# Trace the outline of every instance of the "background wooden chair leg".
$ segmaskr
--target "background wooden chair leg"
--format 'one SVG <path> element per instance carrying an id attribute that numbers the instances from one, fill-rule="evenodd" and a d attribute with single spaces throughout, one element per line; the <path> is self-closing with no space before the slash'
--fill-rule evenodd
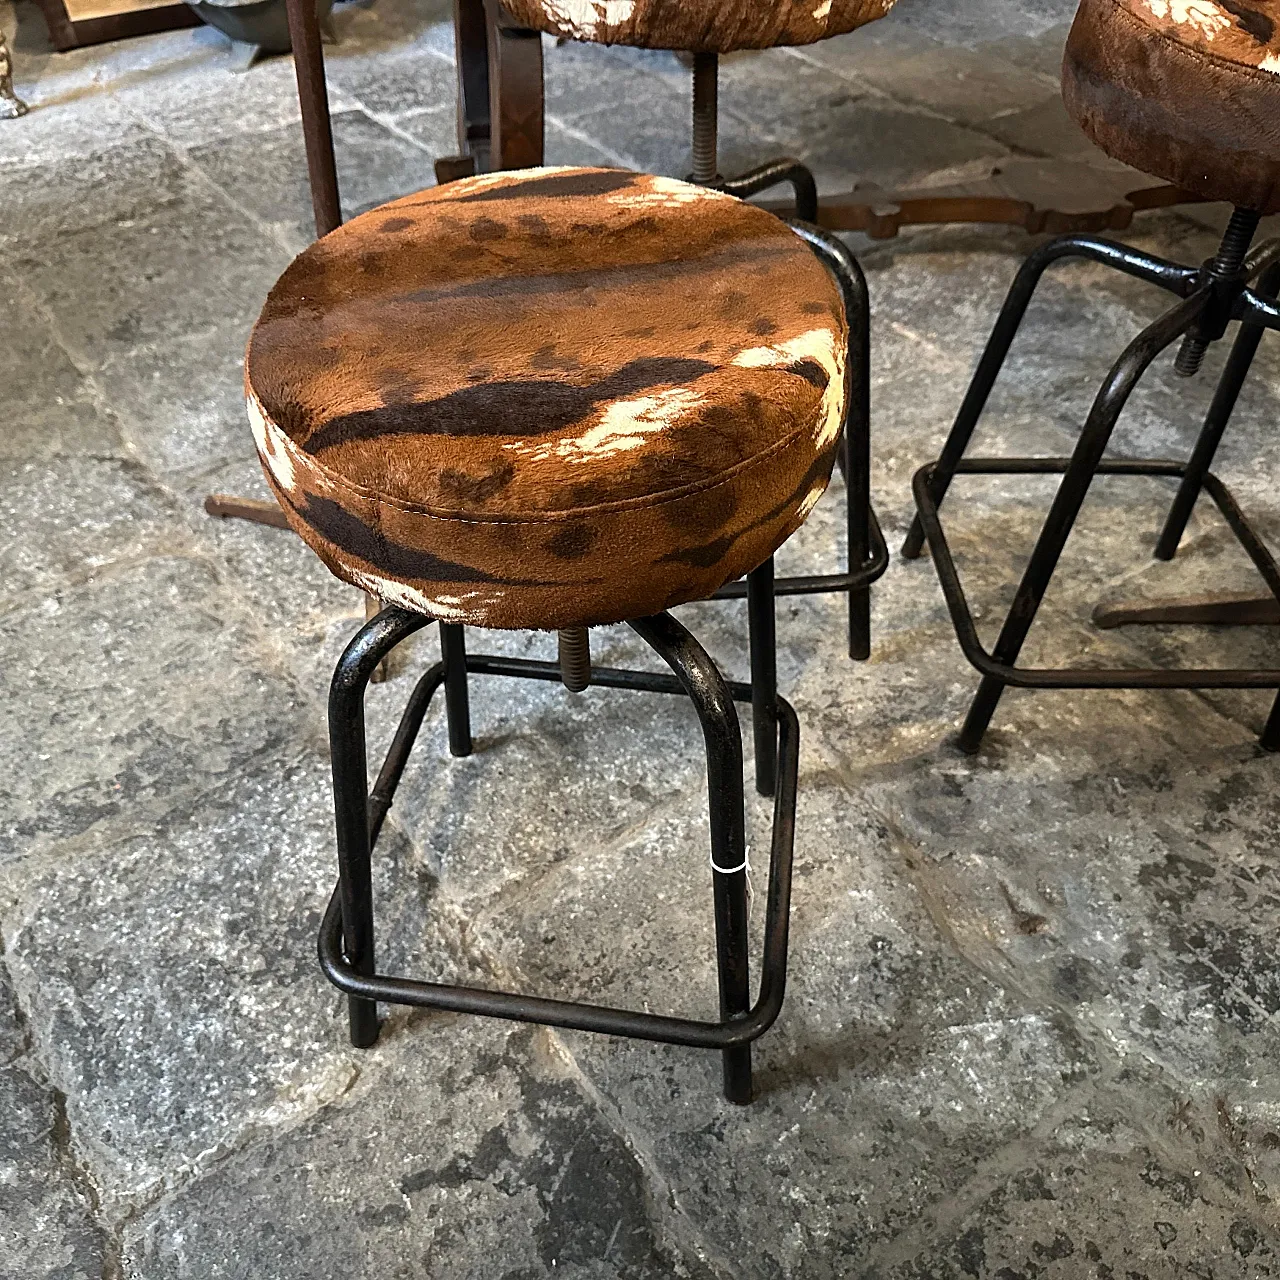
<path id="1" fill-rule="evenodd" d="M 490 164 L 492 171 L 541 166 L 544 162 L 544 94 L 542 40 L 540 33 L 516 26 L 496 0 L 485 0 L 488 49 Z"/>

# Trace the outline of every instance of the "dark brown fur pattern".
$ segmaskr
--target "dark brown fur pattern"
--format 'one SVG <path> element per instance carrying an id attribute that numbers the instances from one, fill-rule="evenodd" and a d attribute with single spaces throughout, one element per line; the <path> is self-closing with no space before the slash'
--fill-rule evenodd
<path id="1" fill-rule="evenodd" d="M 596 43 L 689 51 L 726 52 L 741 49 L 803 45 L 846 32 L 887 15 L 896 0 L 505 0 L 504 6 L 519 23 L 559 36 Z"/>
<path id="2" fill-rule="evenodd" d="M 846 400 L 846 327 L 838 290 L 810 250 L 773 216 L 732 198 L 672 180 L 611 170 L 551 169 L 476 177 L 412 195 L 358 217 L 300 254 L 273 289 L 249 343 L 245 374 L 250 414 L 267 475 L 290 521 L 336 574 L 384 598 L 444 619 L 504 628 L 554 628 L 625 620 L 708 595 L 763 561 L 794 531 L 827 484 Z"/>
<path id="3" fill-rule="evenodd" d="M 1068 43 L 1063 72 L 1064 101 L 1076 121 L 1107 153 L 1124 162 L 1202 196 L 1267 213 L 1280 212 L 1280 0 L 1082 0 Z"/>

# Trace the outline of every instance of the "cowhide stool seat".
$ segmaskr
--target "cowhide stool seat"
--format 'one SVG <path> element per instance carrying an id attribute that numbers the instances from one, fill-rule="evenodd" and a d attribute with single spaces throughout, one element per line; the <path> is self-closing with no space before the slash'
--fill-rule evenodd
<path id="1" fill-rule="evenodd" d="M 1063 71 L 1064 102 L 1076 121 L 1108 154 L 1205 197 L 1236 206 L 1216 256 L 1199 267 L 1177 264 L 1090 235 L 1053 239 L 1033 253 L 1018 273 L 941 456 L 915 476 L 918 515 L 903 552 L 913 558 L 928 540 L 962 647 L 984 678 L 958 740 L 965 751 L 976 752 L 1006 685 L 1040 688 L 1280 688 L 1280 669 L 1031 670 L 1017 666 L 1021 649 L 1095 474 L 1169 477 L 1178 481 L 1177 494 L 1154 551 L 1160 560 L 1174 557 L 1197 497 L 1206 489 L 1264 579 L 1273 598 L 1280 601 L 1280 567 L 1210 468 L 1265 329 L 1280 328 L 1280 240 L 1252 246 L 1262 215 L 1280 212 L 1280 0 L 1082 0 L 1069 37 Z M 1085 258 L 1165 289 L 1179 300 L 1128 345 L 1097 395 L 1071 458 L 965 458 L 965 451 L 1043 272 L 1054 262 Z M 937 512 L 957 473 L 1061 474 L 1063 478 L 993 650 L 981 645 Z M 1177 344 L 1176 373 L 1194 377 L 1209 346 L 1223 338 L 1232 321 L 1240 326 L 1190 460 L 1103 460 L 1116 421 L 1139 380 L 1162 352 Z M 1277 700 L 1263 735 L 1263 746 L 1280 748 L 1280 706 Z M 1159 610 L 1146 620 L 1205 620 L 1206 611 Z M 1103 627 L 1121 620 L 1100 609 L 1094 619 Z"/>
<path id="2" fill-rule="evenodd" d="M 689 180 L 744 199 L 785 183 L 794 190 L 796 217 L 812 224 L 819 216 L 815 178 L 805 165 L 791 157 L 770 161 L 739 177 L 724 179 L 718 168 L 718 56 L 738 51 L 809 44 L 850 31 L 887 15 L 896 0 L 679 0 L 502 0 L 502 10 L 519 26 L 578 41 L 693 53 L 693 169 Z M 856 661 L 870 657 L 870 585 L 884 573 L 889 557 L 869 500 L 869 433 L 859 424 L 838 457 L 847 487 L 848 572 L 777 580 L 778 594 L 849 593 L 849 653 Z"/>
<path id="3" fill-rule="evenodd" d="M 743 1103 L 751 1096 L 750 1044 L 777 1018 L 784 988 L 798 748 L 796 715 L 776 691 L 772 557 L 826 488 L 851 403 L 866 394 L 867 295 L 858 265 L 840 243 L 718 192 L 677 181 L 602 169 L 538 169 L 473 177 L 403 198 L 355 218 L 303 251 L 273 288 L 247 348 L 246 383 L 250 418 L 267 478 L 289 522 L 335 573 L 387 603 L 347 647 L 331 683 L 330 724 L 340 876 L 321 934 L 324 971 L 350 998 L 352 1039 L 363 1046 L 377 1038 L 376 1001 L 449 1009 L 723 1050 L 726 1096 Z M 452 753 L 470 752 L 468 672 L 689 695 L 702 722 L 708 757 L 711 843 L 722 1021 L 708 1023 L 379 975 L 374 963 L 370 854 L 432 695 L 443 684 Z M 434 620 L 441 625 L 443 660 L 420 679 L 371 795 L 366 776 L 363 694 L 371 673 L 397 643 Z M 762 983 L 754 1006 L 749 992 L 742 748 L 733 700 L 753 703 L 758 789 L 776 796 Z M 707 596 L 747 574 L 753 683 L 726 683 L 699 644 L 665 610 Z M 467 654 L 462 625 L 559 630 L 571 639 L 560 664 Z M 667 662 L 673 674 L 591 668 L 584 628 L 624 620 Z"/>

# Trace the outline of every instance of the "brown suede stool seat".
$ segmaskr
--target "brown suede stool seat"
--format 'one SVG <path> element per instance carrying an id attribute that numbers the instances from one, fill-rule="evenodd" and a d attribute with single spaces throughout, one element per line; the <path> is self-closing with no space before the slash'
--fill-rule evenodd
<path id="1" fill-rule="evenodd" d="M 290 523 L 336 574 L 385 600 L 446 621 L 506 628 L 565 628 L 634 619 L 703 597 L 761 564 L 799 525 L 829 481 L 846 401 L 846 323 L 838 288 L 807 246 L 774 216 L 721 193 L 668 179 L 601 169 L 542 169 L 475 177 L 406 197 L 354 219 L 301 253 L 276 284 L 251 337 L 246 362 L 247 398 L 262 462 Z"/>
<path id="2" fill-rule="evenodd" d="M 697 52 L 725 53 L 740 49 L 803 45 L 847 32 L 886 15 L 896 0 L 643 0 L 504 0 L 504 7 L 519 24 L 578 41 Z"/>
<path id="3" fill-rule="evenodd" d="M 1063 72 L 1064 97 L 1069 111 L 1099 146 L 1116 158 L 1195 193 L 1261 213 L 1280 212 L 1280 0 L 1082 0 L 1068 43 Z"/>

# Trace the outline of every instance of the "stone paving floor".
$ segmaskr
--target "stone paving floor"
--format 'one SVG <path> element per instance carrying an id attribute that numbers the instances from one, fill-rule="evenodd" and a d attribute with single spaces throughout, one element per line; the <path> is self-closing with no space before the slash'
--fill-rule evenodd
<path id="1" fill-rule="evenodd" d="M 316 971 L 313 938 L 334 871 L 322 703 L 328 674 L 361 606 L 290 534 L 205 518 L 208 490 L 263 493 L 240 400 L 241 347 L 269 283 L 307 239 L 309 214 L 290 63 L 274 59 L 245 72 L 207 29 L 50 56 L 34 4 L 0 7 L 31 116 L 0 128 L 0 455 L 0 794 L 0 1276 L 73 1278 L 610 1277 L 1138 1280 L 1280 1276 L 1280 1003 L 1277 762 L 1255 748 L 1268 701 L 1262 694 L 1009 694 L 982 755 L 963 759 L 950 742 L 976 681 L 956 647 L 930 564 L 894 562 L 875 595 L 875 657 L 859 667 L 842 657 L 843 614 L 831 599 L 790 600 L 781 612 L 782 682 L 802 716 L 803 748 L 791 981 L 785 1013 L 757 1050 L 760 1100 L 743 1110 L 719 1099 L 714 1056 L 454 1017 L 395 1014 L 374 1051 L 348 1047 L 339 1000 Z M 452 762 L 433 715 L 385 835 L 376 868 L 388 965 L 605 1001 L 712 1014 L 704 785 L 692 713 L 673 700 L 476 682 L 478 753 Z M 1054 81 L 1071 0 L 903 0 L 889 20 L 821 47 L 728 59 L 723 93 L 726 170 L 789 151 L 811 160 L 829 189 L 856 173 L 885 183 L 976 173 L 1011 154 L 1105 161 L 1064 119 Z M 905 532 L 911 471 L 936 451 L 1027 237 L 998 229 L 936 228 L 881 245 L 860 241 L 875 307 L 875 497 L 893 543 Z M 1267 662 L 1272 632 L 1096 633 L 1087 618 L 1098 599 L 1252 586 L 1250 566 L 1203 508 L 1173 566 L 1148 558 L 1168 488 L 1117 479 L 1097 486 L 1032 641 L 1039 660 Z M 451 39 L 444 0 L 359 0 L 339 7 L 331 64 L 339 158 L 349 212 L 426 184 L 434 155 L 453 150 Z M 1161 301 L 1136 284 L 1076 267 L 1045 286 L 983 433 L 992 449 L 1064 451 L 1107 362 Z M 548 47 L 549 159 L 687 171 L 687 73 L 672 56 Z M 987 628 L 997 623 L 1047 498 L 1044 484 L 994 481 L 961 485 L 950 508 L 954 544 Z M 1220 466 L 1267 533 L 1280 537 L 1274 477 L 1280 358 L 1266 346 Z M 1166 360 L 1133 401 L 1115 444 L 1120 453 L 1186 454 L 1211 383 L 1175 384 Z M 1208 255 L 1221 209 L 1143 216 L 1130 238 L 1191 261 Z M 841 554 L 839 484 L 781 558 L 782 568 L 829 568 Z M 742 607 L 699 605 L 680 612 L 729 671 L 745 671 Z M 369 700 L 380 741 L 436 640 L 420 638 Z M 616 628 L 596 637 L 601 658 L 638 661 L 636 644 Z M 476 636 L 474 642 L 545 654 L 545 636 Z M 769 815 L 756 801 L 749 816 L 759 845 Z"/>

